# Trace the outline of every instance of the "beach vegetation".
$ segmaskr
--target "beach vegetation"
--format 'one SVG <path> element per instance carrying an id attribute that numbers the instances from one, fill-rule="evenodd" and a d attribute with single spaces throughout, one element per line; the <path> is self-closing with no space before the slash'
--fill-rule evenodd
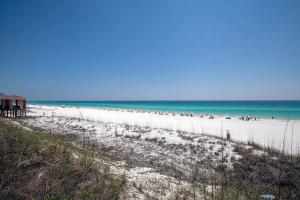
<path id="1" fill-rule="evenodd" d="M 119 178 L 110 174 L 108 170 L 100 170 L 108 166 L 96 164 L 90 160 L 87 151 L 76 147 L 54 136 L 25 130 L 19 127 L 13 125 L 1 119 L 0 126 L 0 199 L 36 199 L 55 200 L 62 199 L 66 200 L 73 199 L 119 199 L 126 183 L 125 178 Z M 79 155 L 75 159 L 74 154 Z"/>

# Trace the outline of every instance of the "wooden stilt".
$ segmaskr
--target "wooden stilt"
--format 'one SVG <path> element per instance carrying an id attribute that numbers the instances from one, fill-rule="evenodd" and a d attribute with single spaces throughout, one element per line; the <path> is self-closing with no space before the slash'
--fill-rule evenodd
<path id="1" fill-rule="evenodd" d="M 21 117 L 26 116 L 27 112 L 26 113 L 26 109 L 0 109 L 0 117 Z"/>

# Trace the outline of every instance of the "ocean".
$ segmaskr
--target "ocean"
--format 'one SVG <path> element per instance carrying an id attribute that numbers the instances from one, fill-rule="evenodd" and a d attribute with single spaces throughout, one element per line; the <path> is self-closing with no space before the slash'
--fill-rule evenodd
<path id="1" fill-rule="evenodd" d="M 86 107 L 105 108 L 131 109 L 134 110 L 159 111 L 166 112 L 189 113 L 198 114 L 205 114 L 226 115 L 235 117 L 244 115 L 245 116 L 254 116 L 258 118 L 271 118 L 273 117 L 279 119 L 300 119 L 300 101 L 30 101 L 29 104 L 34 105 L 64 106 Z"/>

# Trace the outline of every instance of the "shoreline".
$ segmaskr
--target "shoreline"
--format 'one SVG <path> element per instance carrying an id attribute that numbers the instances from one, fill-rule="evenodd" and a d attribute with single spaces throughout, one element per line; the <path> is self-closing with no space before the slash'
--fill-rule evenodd
<path id="1" fill-rule="evenodd" d="M 196 135 L 203 134 L 224 138 L 226 137 L 226 133 L 229 132 L 232 140 L 238 142 L 259 144 L 262 148 L 274 148 L 282 152 L 282 148 L 284 145 L 284 152 L 287 153 L 299 154 L 300 150 L 300 136 L 295 133 L 300 132 L 300 120 L 291 120 L 287 124 L 287 120 L 271 119 L 262 119 L 246 121 L 240 120 L 236 118 L 226 119 L 225 116 L 218 116 L 214 115 L 214 119 L 209 119 L 209 116 L 203 116 L 201 119 L 200 115 L 184 116 L 176 113 L 156 112 L 134 110 L 93 108 L 81 107 L 29 105 L 29 110 L 33 112 L 31 115 L 36 116 L 63 117 L 79 119 L 83 119 L 89 121 L 97 121 L 106 123 L 125 124 L 135 126 L 170 130 L 191 133 Z"/>
<path id="2" fill-rule="evenodd" d="M 247 117 L 251 118 L 249 119 L 251 120 L 242 120 L 245 121 L 252 121 L 267 120 L 271 120 L 288 121 L 286 120 L 295 121 L 300 121 L 300 118 L 283 118 L 271 116 L 267 117 L 263 117 L 252 115 L 248 115 L 246 114 L 242 115 L 216 114 L 207 112 L 199 113 L 187 112 L 167 111 L 150 110 L 141 108 L 142 109 L 136 108 L 131 108 L 133 109 L 127 108 L 122 108 L 106 107 L 86 106 L 61 105 L 48 105 L 32 104 L 28 104 L 28 107 L 51 107 L 70 108 L 74 108 L 78 109 L 81 108 L 101 110 L 112 111 L 128 112 L 133 113 L 131 112 L 140 113 L 156 114 L 165 115 L 173 115 L 184 116 L 188 117 L 192 115 L 192 117 L 198 117 L 203 118 L 200 116 L 207 117 L 212 116 L 215 118 L 221 118 L 226 119 L 226 117 L 229 117 L 229 119 L 239 119 L 242 117 L 246 118 Z"/>
<path id="3" fill-rule="evenodd" d="M 192 115 L 210 114 L 218 116 L 228 116 L 233 117 L 250 116 L 262 119 L 273 119 L 273 118 L 281 120 L 300 120 L 300 101 L 250 101 L 245 101 L 30 101 L 29 104 L 39 106 L 54 106 L 77 107 L 91 108 L 108 109 L 130 110 L 134 111 L 151 112 L 178 113 L 177 114 L 185 113 L 194 114 Z"/>

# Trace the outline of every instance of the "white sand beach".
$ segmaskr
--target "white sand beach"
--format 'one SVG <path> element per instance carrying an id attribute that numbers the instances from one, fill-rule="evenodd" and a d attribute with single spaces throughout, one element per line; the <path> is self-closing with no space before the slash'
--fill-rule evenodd
<path id="1" fill-rule="evenodd" d="M 90 121 L 95 122 L 113 123 L 115 124 L 124 125 L 124 124 L 133 126 L 155 128 L 176 131 L 180 131 L 195 135 L 202 135 L 202 134 L 226 138 L 226 132 L 229 131 L 232 140 L 238 142 L 242 142 L 246 143 L 250 142 L 254 142 L 264 147 L 271 147 L 281 151 L 283 148 L 285 153 L 299 154 L 300 150 L 300 120 L 294 120 L 262 119 L 246 121 L 243 121 L 237 118 L 227 119 L 223 116 L 215 116 L 213 120 L 206 116 L 202 117 L 196 115 L 192 116 L 181 116 L 180 114 L 139 111 L 95 108 L 75 107 L 45 106 L 29 105 L 30 116 L 61 117 L 78 119 L 82 119 L 86 124 Z M 173 139 L 171 135 L 169 139 Z"/>
<path id="2" fill-rule="evenodd" d="M 102 160 L 98 158 L 95 161 L 109 166 L 110 173 L 116 176 L 127 176 L 128 186 L 126 193 L 129 199 L 145 199 L 159 196 L 165 199 L 175 199 L 176 191 L 184 189 L 189 190 L 193 187 L 193 180 L 197 180 L 202 185 L 195 190 L 195 199 L 204 199 L 203 191 L 210 192 L 216 189 L 213 182 L 207 180 L 213 180 L 222 175 L 220 169 L 245 171 L 248 165 L 256 167 L 259 161 L 277 164 L 281 158 L 276 152 L 262 150 L 253 145 L 247 145 L 248 141 L 253 141 L 265 147 L 270 146 L 281 151 L 285 130 L 285 153 L 291 153 L 291 148 L 294 155 L 299 153 L 299 137 L 298 135 L 300 122 L 298 120 L 292 121 L 259 119 L 251 121 L 243 121 L 237 118 L 227 119 L 223 116 L 214 116 L 214 119 L 209 119 L 209 116 L 194 116 L 171 113 L 148 112 L 144 111 L 79 107 L 51 106 L 38 106 L 29 105 L 28 110 L 28 117 L 11 119 L 13 123 L 26 129 L 55 136 L 59 136 L 62 140 L 66 139 L 71 144 L 83 149 L 89 149 L 108 153 L 113 160 Z M 226 129 L 230 132 L 232 141 L 224 140 L 221 136 L 226 137 Z M 292 128 L 294 134 L 292 139 Z"/>

